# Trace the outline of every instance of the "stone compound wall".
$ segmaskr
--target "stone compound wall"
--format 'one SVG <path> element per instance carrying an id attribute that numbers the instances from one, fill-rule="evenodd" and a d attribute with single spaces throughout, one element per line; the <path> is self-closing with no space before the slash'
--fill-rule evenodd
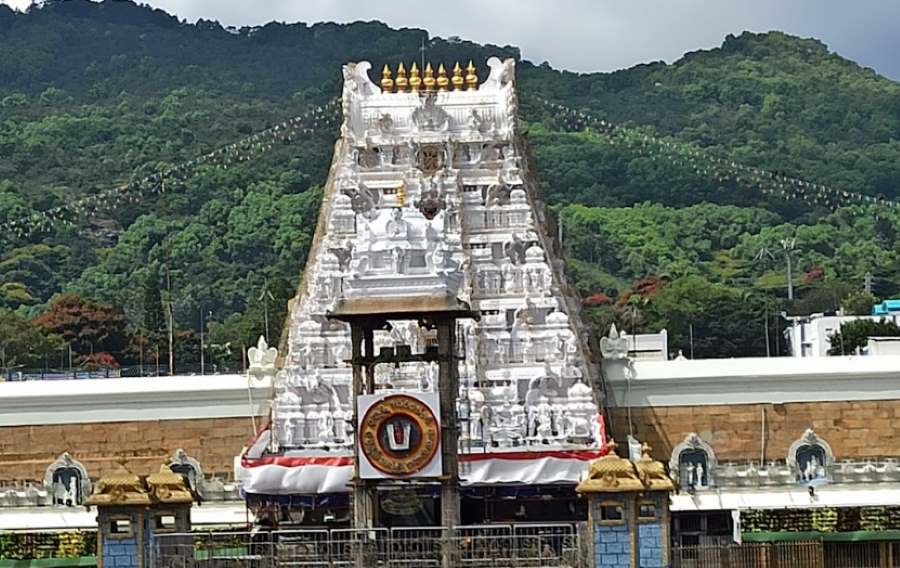
<path id="1" fill-rule="evenodd" d="M 681 443 L 687 434 L 695 432 L 711 445 L 719 462 L 757 460 L 763 455 L 765 460 L 784 460 L 792 443 L 803 435 L 806 428 L 813 428 L 816 434 L 831 445 L 836 459 L 900 456 L 900 448 L 896 442 L 900 437 L 900 400 L 874 400 L 870 401 L 686 406 L 650 407 L 632 407 L 630 413 L 634 436 L 652 446 L 654 458 L 667 462 L 675 445 Z M 608 410 L 615 437 L 624 440 L 629 433 L 629 408 L 612 408 Z"/>
<path id="2" fill-rule="evenodd" d="M 90 477 L 96 479 L 115 470 L 119 459 L 126 459 L 126 468 L 138 475 L 146 475 L 158 471 L 160 464 L 167 461 L 177 449 L 183 448 L 189 456 L 199 461 L 205 475 L 215 475 L 223 479 L 232 479 L 234 471 L 234 459 L 254 436 L 250 418 L 213 418 L 189 420 L 173 420 L 64 424 L 37 426 L 12 426 L 0 427 L 0 479 L 9 484 L 20 481 L 43 481 L 46 469 L 66 450 L 85 466 Z"/>

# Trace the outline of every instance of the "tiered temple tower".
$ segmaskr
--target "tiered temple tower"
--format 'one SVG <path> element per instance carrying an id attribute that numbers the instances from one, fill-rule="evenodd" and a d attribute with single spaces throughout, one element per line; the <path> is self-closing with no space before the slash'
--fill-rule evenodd
<path id="1" fill-rule="evenodd" d="M 354 439 L 361 417 L 353 396 L 369 391 L 355 384 L 351 360 L 364 361 L 354 350 L 346 313 L 401 311 L 407 314 L 373 331 L 368 362 L 375 393 L 438 393 L 441 373 L 437 359 L 416 354 L 438 353 L 438 331 L 425 314 L 437 304 L 470 317 L 455 320 L 453 347 L 458 363 L 458 391 L 455 403 L 460 483 L 467 485 L 574 483 L 603 444 L 603 425 L 598 408 L 597 372 L 591 362 L 576 300 L 565 280 L 562 262 L 555 256 L 536 182 L 528 173 L 524 144 L 518 130 L 513 60 L 490 59 L 488 78 L 480 83 L 475 65 L 432 68 L 384 68 L 379 86 L 369 78 L 370 63 L 364 62 L 344 66 L 343 123 L 336 147 L 313 245 L 298 293 L 292 302 L 274 402 L 272 427 L 244 457 L 244 489 L 250 493 L 283 494 L 346 493 L 353 477 Z M 392 364 L 371 364 L 379 356 Z"/>

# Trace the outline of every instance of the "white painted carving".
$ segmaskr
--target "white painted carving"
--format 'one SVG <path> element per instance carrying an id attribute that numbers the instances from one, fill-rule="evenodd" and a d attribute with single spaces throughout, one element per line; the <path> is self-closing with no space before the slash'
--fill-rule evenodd
<path id="1" fill-rule="evenodd" d="M 248 372 L 250 376 L 260 379 L 266 376 L 274 376 L 276 370 L 275 365 L 278 353 L 275 347 L 270 348 L 267 343 L 264 336 L 260 335 L 257 346 L 248 349 L 248 359 L 249 365 Z"/>
<path id="2" fill-rule="evenodd" d="M 492 58 L 488 63 L 489 77 L 478 90 L 439 92 L 434 94 L 382 93 L 367 75 L 368 62 L 344 67 L 343 126 L 331 187 L 323 205 L 323 221 L 305 270 L 305 288 L 292 307 L 284 372 L 278 374 L 273 412 L 274 447 L 282 451 L 352 451 L 353 437 L 349 327 L 326 317 L 341 301 L 371 298 L 407 298 L 441 296 L 464 301 L 481 316 L 478 321 L 460 321 L 460 391 L 469 397 L 469 421 L 461 427 L 462 451 L 484 451 L 485 447 L 540 449 L 548 447 L 598 447 L 596 423 L 597 405 L 591 386 L 593 372 L 582 337 L 583 330 L 573 303 L 561 294 L 564 287 L 542 224 L 543 213 L 534 207 L 531 187 L 522 176 L 521 146 L 513 137 L 516 130 L 515 61 Z M 404 363 L 396 367 L 381 365 L 376 368 L 375 385 L 381 389 L 432 391 L 439 385 L 436 364 Z M 434 347 L 435 334 L 413 322 L 392 322 L 387 330 L 375 332 L 375 350 L 408 346 L 412 354 Z"/>

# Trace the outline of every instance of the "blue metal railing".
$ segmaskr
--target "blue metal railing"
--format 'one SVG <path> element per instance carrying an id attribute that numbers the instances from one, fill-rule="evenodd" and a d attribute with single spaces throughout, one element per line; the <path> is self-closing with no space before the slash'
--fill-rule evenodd
<path id="1" fill-rule="evenodd" d="M 172 376 L 167 365 L 158 366 L 154 365 L 133 365 L 114 368 L 108 367 L 94 369 L 74 368 L 69 369 L 65 368 L 30 369 L 13 368 L 0 370 L 0 376 L 7 381 L 58 380 L 105 379 L 128 377 L 141 377 Z M 175 375 L 208 375 L 239 374 L 243 372 L 240 368 L 218 365 L 206 365 L 202 370 L 199 364 L 175 365 Z"/>

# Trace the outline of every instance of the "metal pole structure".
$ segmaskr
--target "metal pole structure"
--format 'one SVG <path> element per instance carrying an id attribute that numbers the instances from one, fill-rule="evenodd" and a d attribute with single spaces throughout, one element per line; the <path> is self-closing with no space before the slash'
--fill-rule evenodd
<path id="1" fill-rule="evenodd" d="M 172 297 L 171 280 L 171 272 L 166 264 L 166 276 L 168 303 L 167 308 L 169 339 L 169 375 L 173 377 L 175 373 L 174 362 L 174 302 Z"/>
<path id="2" fill-rule="evenodd" d="M 445 532 L 443 540 L 445 547 L 442 556 L 442 568 L 451 568 L 456 567 L 453 534 L 460 521 L 458 450 L 459 431 L 457 422 L 456 401 L 459 392 L 456 350 L 455 318 L 444 318 L 437 321 L 439 365 L 439 390 L 441 425 L 441 449 L 443 468 L 441 488 L 441 522 Z"/>
<path id="3" fill-rule="evenodd" d="M 787 269 L 787 288 L 788 300 L 794 300 L 793 281 L 793 277 L 792 253 L 796 246 L 796 238 L 787 239 L 787 238 L 780 241 L 785 253 Z"/>
<path id="4" fill-rule="evenodd" d="M 205 367 L 204 344 L 204 315 L 202 305 L 200 311 L 200 328 L 199 332 L 200 336 L 200 365 L 201 375 L 205 375 Z"/>
<path id="5" fill-rule="evenodd" d="M 689 324 L 689 341 L 690 355 L 690 359 L 694 359 L 694 351 L 693 330 L 693 326 L 692 324 L 693 323 Z"/>
<path id="6" fill-rule="evenodd" d="M 788 292 L 788 299 L 793 301 L 794 297 L 792 277 L 792 259 L 789 252 L 787 254 L 787 270 Z"/>
<path id="7" fill-rule="evenodd" d="M 372 337 L 371 331 L 365 334 L 361 325 L 357 322 L 351 322 L 352 388 L 352 406 L 355 454 L 352 502 L 353 528 L 359 531 L 364 531 L 372 526 L 372 510 L 369 487 L 360 475 L 360 449 L 357 435 L 359 422 L 358 413 L 358 396 L 367 391 L 368 373 L 359 360 L 363 355 L 363 344 L 366 336 Z M 354 567 L 359 568 L 367 568 L 364 542 L 361 533 L 357 532 L 354 541 Z M 375 345 L 365 345 L 365 351 L 373 350 Z"/>
<path id="8" fill-rule="evenodd" d="M 268 280 L 267 277 L 264 281 L 264 285 L 261 293 L 258 299 L 264 302 L 264 310 L 265 332 L 265 338 L 268 344 L 269 340 L 269 325 L 268 302 L 270 299 L 274 299 L 274 296 L 269 292 L 268 287 Z"/>

